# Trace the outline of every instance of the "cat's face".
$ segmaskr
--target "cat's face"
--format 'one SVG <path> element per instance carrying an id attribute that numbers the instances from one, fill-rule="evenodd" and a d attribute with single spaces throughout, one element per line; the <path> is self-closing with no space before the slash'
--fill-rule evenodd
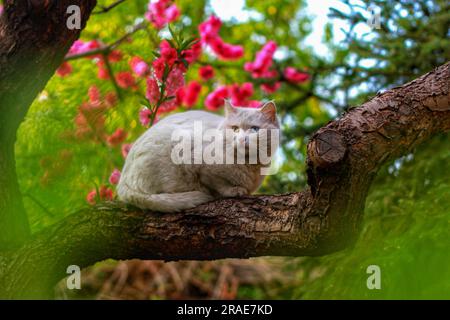
<path id="1" fill-rule="evenodd" d="M 231 143 L 234 149 L 241 150 L 245 150 L 245 154 L 249 152 L 249 146 L 256 146 L 260 148 L 261 144 L 266 144 L 270 153 L 274 151 L 271 147 L 271 138 L 279 138 L 274 136 L 272 129 L 273 130 L 279 131 L 279 123 L 274 102 L 269 102 L 258 108 L 242 108 L 232 106 L 229 101 L 225 101 L 225 120 L 221 128 L 232 134 L 231 142 L 227 139 L 226 144 Z"/>

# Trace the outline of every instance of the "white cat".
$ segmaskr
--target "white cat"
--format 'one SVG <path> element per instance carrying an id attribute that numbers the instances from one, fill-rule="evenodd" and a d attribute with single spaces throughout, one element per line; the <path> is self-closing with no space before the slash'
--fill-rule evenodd
<path id="1" fill-rule="evenodd" d="M 203 130 L 212 129 L 218 129 L 224 132 L 232 132 L 232 139 L 224 139 L 224 143 L 232 150 L 245 150 L 244 153 L 248 153 L 249 138 L 258 139 L 258 149 L 262 140 L 266 145 L 268 140 L 260 139 L 259 132 L 266 131 L 259 129 L 279 130 L 279 123 L 276 113 L 276 108 L 274 102 L 269 102 L 258 109 L 233 107 L 230 102 L 225 101 L 225 117 L 202 111 L 190 111 L 169 116 L 163 119 L 146 131 L 133 145 L 126 159 L 117 190 L 119 199 L 143 209 L 147 209 L 163 212 L 175 212 L 194 207 L 200 204 L 222 197 L 233 197 L 251 194 L 258 189 L 264 177 L 261 173 L 262 163 L 251 164 L 247 163 L 241 164 L 175 164 L 171 157 L 173 148 L 176 143 L 172 139 L 172 133 L 176 130 L 183 130 L 188 134 L 194 132 L 194 121 L 201 121 Z M 275 150 L 268 145 L 269 156 L 274 154 Z"/>

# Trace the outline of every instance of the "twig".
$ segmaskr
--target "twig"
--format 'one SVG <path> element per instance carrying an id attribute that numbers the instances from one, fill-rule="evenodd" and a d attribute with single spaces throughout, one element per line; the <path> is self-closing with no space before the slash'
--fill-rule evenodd
<path id="1" fill-rule="evenodd" d="M 28 197 L 31 200 L 39 207 L 48 215 L 51 217 L 54 217 L 54 214 L 45 206 L 36 198 L 32 195 L 28 193 L 23 194 L 24 197 Z"/>
<path id="2" fill-rule="evenodd" d="M 77 54 L 71 54 L 67 55 L 64 59 L 64 61 L 68 61 L 87 57 L 99 54 L 107 54 L 116 48 L 122 43 L 126 40 L 132 35 L 138 31 L 141 30 L 145 29 L 146 25 L 146 22 L 142 22 L 134 26 L 132 30 L 114 42 L 108 45 L 103 46 L 92 50 Z"/>
<path id="3" fill-rule="evenodd" d="M 119 87 L 112 69 L 112 67 L 109 61 L 108 60 L 107 53 L 103 53 L 103 60 L 108 71 L 109 76 L 118 96 L 119 100 L 122 100 L 122 93 L 120 87 Z"/>
<path id="4" fill-rule="evenodd" d="M 91 14 L 100 14 L 105 13 L 111 10 L 117 6 L 127 0 L 119 0 L 113 3 L 108 6 L 100 6 L 100 10 L 96 11 L 95 11 Z"/>

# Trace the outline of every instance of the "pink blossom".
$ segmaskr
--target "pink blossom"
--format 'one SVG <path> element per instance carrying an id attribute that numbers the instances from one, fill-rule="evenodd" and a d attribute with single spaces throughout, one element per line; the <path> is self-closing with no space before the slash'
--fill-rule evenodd
<path id="1" fill-rule="evenodd" d="M 166 62 L 169 67 L 173 65 L 173 63 L 177 60 L 178 56 L 176 49 L 171 47 L 170 43 L 166 40 L 163 40 L 160 44 L 159 49 L 160 47 L 160 50 L 161 58 Z"/>
<path id="2" fill-rule="evenodd" d="M 214 77 L 214 70 L 212 66 L 208 65 L 204 66 L 202 66 L 199 70 L 199 76 L 200 76 L 202 80 L 206 81 Z"/>
<path id="3" fill-rule="evenodd" d="M 261 101 L 255 100 L 250 100 L 249 102 L 248 100 L 247 107 L 252 108 L 257 108 L 261 107 Z"/>
<path id="4" fill-rule="evenodd" d="M 309 79 L 309 75 L 307 73 L 301 72 L 296 69 L 293 67 L 287 67 L 286 69 L 285 67 L 283 74 L 286 79 L 290 82 L 295 83 L 302 83 L 308 80 Z"/>
<path id="5" fill-rule="evenodd" d="M 152 113 L 149 109 L 145 107 L 146 108 L 141 109 L 141 110 L 139 113 L 139 119 L 140 123 L 144 126 L 148 126 L 150 122 Z"/>
<path id="6" fill-rule="evenodd" d="M 202 41 L 206 44 L 213 39 L 217 37 L 222 24 L 221 20 L 217 16 L 211 15 L 206 21 L 202 22 L 199 26 L 199 32 L 201 36 Z"/>
<path id="7" fill-rule="evenodd" d="M 253 78 L 268 78 L 271 74 L 267 73 L 272 65 L 273 61 L 273 56 L 277 48 L 276 42 L 272 41 L 268 41 L 263 47 L 256 55 L 254 62 L 247 62 L 244 67 L 245 70 L 252 73 Z"/>
<path id="8" fill-rule="evenodd" d="M 136 81 L 131 73 L 127 71 L 123 71 L 116 74 L 116 79 L 118 86 L 125 89 L 130 88 L 136 89 L 137 87 Z"/>
<path id="9" fill-rule="evenodd" d="M 196 42 L 189 48 L 191 49 L 183 50 L 181 53 L 182 58 L 184 58 L 189 64 L 192 63 L 197 60 L 200 56 L 202 52 L 201 42 Z"/>
<path id="10" fill-rule="evenodd" d="M 113 62 L 119 62 L 122 58 L 122 53 L 118 50 L 112 50 L 108 56 L 108 61 Z"/>
<path id="11" fill-rule="evenodd" d="M 99 59 L 101 60 L 98 60 L 96 64 L 97 64 L 98 68 L 98 75 L 97 75 L 99 79 L 106 80 L 110 79 L 110 77 L 108 69 L 107 69 L 103 60 L 104 59 Z"/>
<path id="12" fill-rule="evenodd" d="M 114 169 L 109 178 L 109 180 L 110 184 L 115 185 L 117 185 L 119 181 L 121 176 L 121 172 L 117 169 Z"/>
<path id="13" fill-rule="evenodd" d="M 267 93 L 273 93 L 277 91 L 281 86 L 281 82 L 276 81 L 278 82 L 269 83 L 265 83 L 261 84 L 261 89 Z"/>
<path id="14" fill-rule="evenodd" d="M 72 66 L 66 61 L 62 63 L 56 71 L 57 75 L 61 77 L 64 77 L 68 75 L 72 72 Z"/>
<path id="15" fill-rule="evenodd" d="M 180 11 L 176 5 L 175 4 L 171 4 L 166 10 L 165 13 L 167 21 L 170 22 L 175 21 L 180 15 Z"/>
<path id="16" fill-rule="evenodd" d="M 102 67 L 99 67 L 97 77 L 100 79 L 104 80 L 108 80 L 110 78 L 109 76 L 109 72 L 106 68 Z"/>
<path id="17" fill-rule="evenodd" d="M 244 53 L 243 47 L 239 45 L 234 45 L 224 42 L 222 38 L 219 35 L 219 31 L 222 23 L 220 19 L 216 16 L 212 15 L 205 21 L 199 25 L 199 32 L 201 36 L 201 42 L 206 45 L 209 45 L 215 54 L 220 58 L 226 60 L 233 60 L 238 59 L 242 57 Z"/>
<path id="18" fill-rule="evenodd" d="M 166 24 L 176 20 L 180 16 L 180 12 L 175 4 L 170 5 L 171 1 L 169 0 L 161 0 L 154 2 L 149 2 L 148 6 L 148 10 L 145 15 L 145 18 L 152 23 L 155 27 L 159 29 L 163 28 Z"/>
<path id="19" fill-rule="evenodd" d="M 96 104 L 100 103 L 101 97 L 100 91 L 99 90 L 97 86 L 93 85 L 89 87 L 88 91 L 89 101 L 94 104 Z"/>
<path id="20" fill-rule="evenodd" d="M 229 89 L 225 86 L 221 86 L 209 94 L 208 95 L 205 100 L 205 105 L 208 110 L 216 111 L 217 110 L 224 104 L 224 99 L 228 98 L 229 94 Z"/>
<path id="21" fill-rule="evenodd" d="M 121 153 L 124 159 L 126 158 L 132 146 L 132 144 L 122 144 L 121 149 Z"/>
<path id="22" fill-rule="evenodd" d="M 117 102 L 117 95 L 113 92 L 107 92 L 105 96 L 105 101 L 107 105 L 107 106 L 111 107 L 115 105 Z"/>
<path id="23" fill-rule="evenodd" d="M 150 103 L 154 104 L 159 100 L 160 96 L 160 91 L 157 80 L 152 76 L 147 78 L 147 82 L 146 97 L 149 101 Z"/>
<path id="24" fill-rule="evenodd" d="M 109 145 L 113 147 L 118 145 L 122 143 L 126 138 L 128 134 L 127 133 L 124 129 L 120 128 L 119 128 L 111 135 L 107 137 L 107 141 Z"/>
<path id="25" fill-rule="evenodd" d="M 177 66 L 173 67 L 167 78 L 166 83 L 166 92 L 167 96 L 173 96 L 175 95 L 177 90 L 184 86 L 185 82 L 184 75 L 184 73 L 182 69 L 179 65 L 175 65 Z"/>
<path id="26" fill-rule="evenodd" d="M 191 107 L 197 103 L 198 98 L 201 91 L 201 85 L 196 81 L 191 81 L 185 88 L 184 93 L 183 102 L 187 107 Z"/>
<path id="27" fill-rule="evenodd" d="M 106 200 L 113 200 L 114 195 L 112 190 L 105 186 L 100 186 L 98 194 L 96 189 L 91 190 L 88 194 L 86 198 L 87 202 L 92 205 L 94 205 L 97 201 L 97 199 L 100 199 L 101 201 Z"/>
<path id="28" fill-rule="evenodd" d="M 248 100 L 253 94 L 254 93 L 253 84 L 249 82 L 246 82 L 241 85 L 237 84 L 233 84 L 230 88 L 231 101 L 233 105 L 238 106 L 247 106 L 248 102 Z"/>
<path id="29" fill-rule="evenodd" d="M 148 64 L 141 58 L 136 56 L 130 59 L 129 64 L 133 72 L 137 75 L 141 77 L 143 77 L 147 75 L 149 71 L 149 67 Z"/>
<path id="30" fill-rule="evenodd" d="M 233 60 L 238 59 L 242 57 L 244 53 L 243 47 L 239 45 L 234 45 L 226 43 L 219 37 L 217 37 L 210 41 L 209 44 L 214 53 L 224 60 Z"/>
<path id="31" fill-rule="evenodd" d="M 158 78 L 156 79 L 162 80 L 165 68 L 165 62 L 163 58 L 161 57 L 157 59 L 155 59 L 152 63 L 153 69 L 156 77 Z"/>
<path id="32" fill-rule="evenodd" d="M 86 42 L 85 42 L 81 40 L 76 40 L 73 44 L 69 50 L 69 54 L 82 54 L 90 51 L 96 49 L 100 48 L 100 44 L 97 40 L 93 40 Z"/>

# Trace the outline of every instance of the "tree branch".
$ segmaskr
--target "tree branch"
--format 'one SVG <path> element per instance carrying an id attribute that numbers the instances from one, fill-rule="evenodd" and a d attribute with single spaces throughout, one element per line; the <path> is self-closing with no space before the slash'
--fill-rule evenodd
<path id="1" fill-rule="evenodd" d="M 68 61 L 93 56 L 99 54 L 108 55 L 111 51 L 115 49 L 132 35 L 138 31 L 142 30 L 146 28 L 147 24 L 146 22 L 141 22 L 133 27 L 131 31 L 128 32 L 118 39 L 111 44 L 102 46 L 102 47 L 77 54 L 73 54 L 67 55 L 64 59 L 64 61 Z"/>
<path id="2" fill-rule="evenodd" d="M 218 200 L 181 213 L 167 213 L 145 212 L 116 203 L 106 203 L 78 212 L 36 235 L 33 239 L 3 262 L 6 267 L 0 269 L 0 294 L 3 298 L 20 297 L 42 297 L 45 293 L 50 294 L 53 284 L 64 276 L 68 265 L 74 264 L 84 267 L 107 258 L 122 259 L 161 259 L 165 260 L 239 258 L 269 255 L 298 256 L 312 256 L 328 254 L 352 245 L 359 235 L 366 197 L 373 178 L 383 164 L 410 151 L 419 144 L 436 134 L 450 130 L 449 77 L 450 63 L 446 63 L 427 74 L 409 83 L 378 95 L 363 105 L 348 112 L 341 118 L 331 122 L 314 134 L 308 145 L 307 169 L 309 188 L 301 192 L 283 195 L 264 195 Z"/>
<path id="3" fill-rule="evenodd" d="M 127 0 L 118 0 L 107 6 L 101 6 L 100 9 L 101 10 L 95 11 L 91 14 L 101 14 L 109 12 L 111 10 L 122 3 L 126 1 Z"/>

